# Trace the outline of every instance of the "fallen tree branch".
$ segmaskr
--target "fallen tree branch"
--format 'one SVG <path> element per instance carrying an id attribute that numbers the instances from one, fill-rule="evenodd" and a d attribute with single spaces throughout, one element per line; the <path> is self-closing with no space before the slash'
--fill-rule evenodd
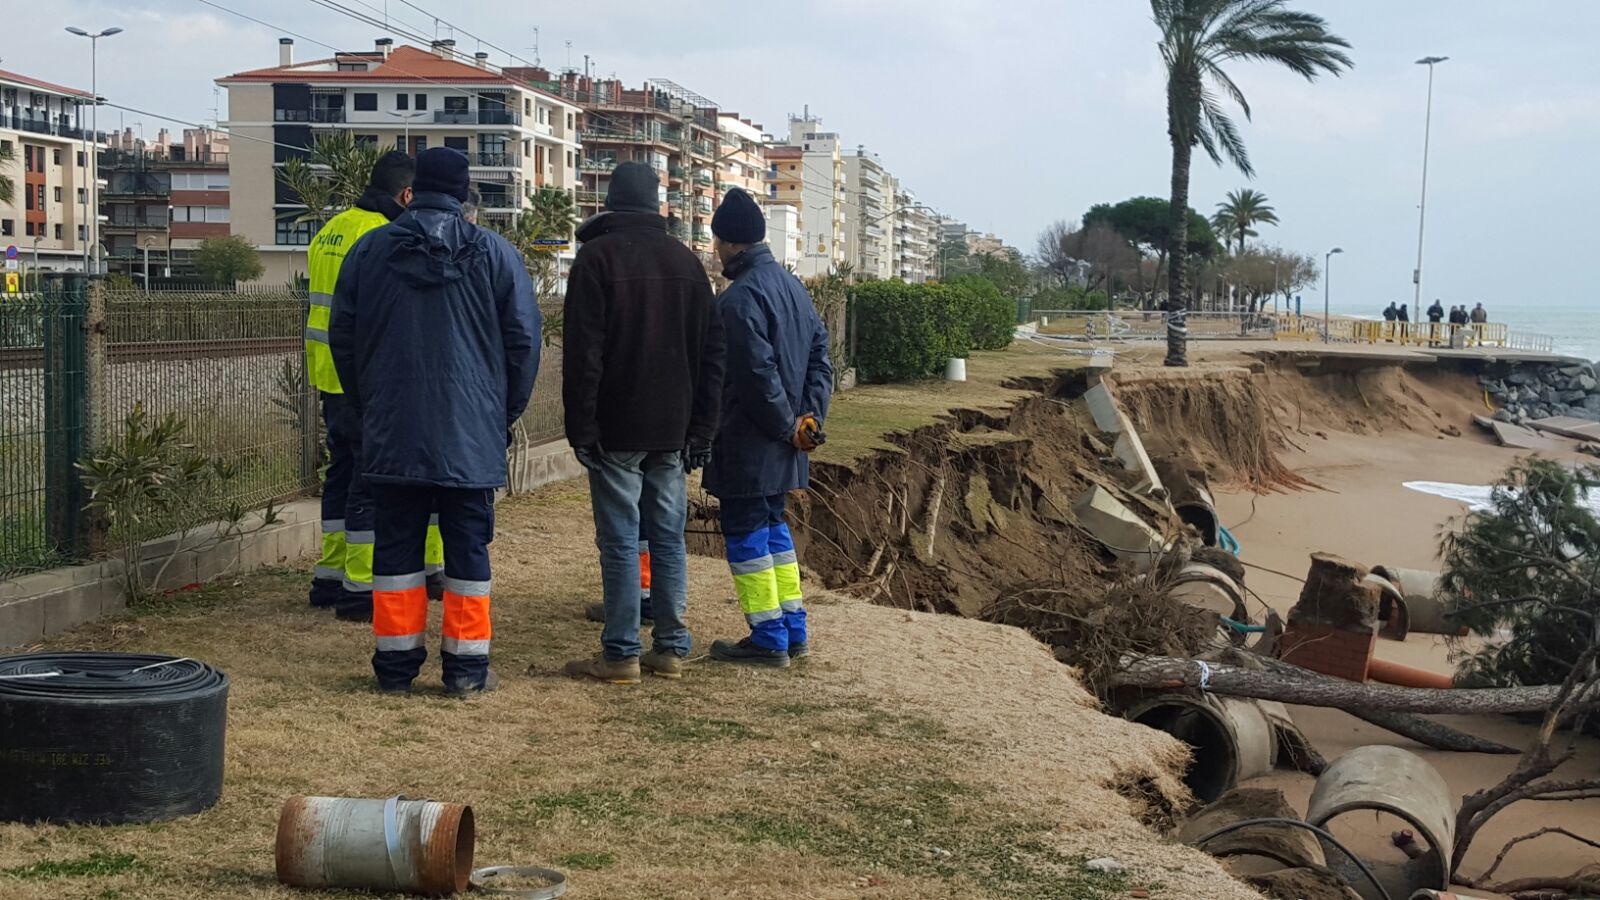
<path id="1" fill-rule="evenodd" d="M 1477 888 L 1484 887 L 1503 862 L 1511 850 L 1518 844 L 1538 838 L 1548 834 L 1558 834 L 1600 850 L 1600 842 L 1582 836 L 1560 827 L 1545 827 L 1538 830 L 1514 838 L 1504 845 L 1490 866 L 1481 875 L 1470 881 L 1463 881 L 1467 886 Z M 1497 893 L 1511 893 L 1508 891 L 1495 889 Z"/>
<path id="2" fill-rule="evenodd" d="M 1381 711 L 1417 713 L 1480 714 L 1519 712 L 1546 709 L 1559 696 L 1560 686 L 1549 686 L 1487 689 L 1441 689 L 1411 688 L 1333 680 L 1286 679 L 1274 674 L 1220 664 L 1164 657 L 1127 660 L 1121 671 L 1111 675 L 1109 687 L 1156 688 L 1198 688 L 1219 694 L 1354 711 Z"/>

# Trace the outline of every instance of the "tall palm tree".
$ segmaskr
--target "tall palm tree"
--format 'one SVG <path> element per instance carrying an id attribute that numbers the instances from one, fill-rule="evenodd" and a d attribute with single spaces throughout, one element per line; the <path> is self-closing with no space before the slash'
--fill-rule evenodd
<path id="1" fill-rule="evenodd" d="M 1244 251 L 1246 237 L 1255 237 L 1258 233 L 1251 227 L 1256 224 L 1279 224 L 1274 209 L 1268 204 L 1266 195 L 1252 189 L 1245 188 L 1228 193 L 1225 201 L 1219 203 L 1212 222 L 1219 232 L 1219 239 L 1224 234 L 1237 238 L 1240 254 Z"/>
<path id="2" fill-rule="evenodd" d="M 1322 72 L 1337 75 L 1354 64 L 1344 51 L 1350 44 L 1329 31 L 1323 18 L 1287 8 L 1287 0 L 1151 0 L 1153 17 L 1162 34 L 1159 45 L 1168 78 L 1168 130 L 1172 147 L 1170 245 L 1184 246 L 1187 236 L 1190 172 L 1193 149 L 1199 145 L 1218 166 L 1228 159 L 1250 178 L 1254 173 L 1239 130 L 1224 108 L 1219 92 L 1229 97 L 1249 119 L 1249 103 L 1222 66 L 1237 60 L 1275 62 L 1312 81 Z M 1187 306 L 1187 260 L 1175 253 L 1169 272 L 1168 312 L 1181 313 Z M 1186 333 L 1177 317 L 1169 323 L 1167 365 L 1186 366 Z"/>
<path id="3" fill-rule="evenodd" d="M 15 162 L 15 151 L 7 144 L 0 147 L 0 203 L 11 204 L 14 200 L 14 192 L 15 182 L 12 176 L 3 171 Z"/>

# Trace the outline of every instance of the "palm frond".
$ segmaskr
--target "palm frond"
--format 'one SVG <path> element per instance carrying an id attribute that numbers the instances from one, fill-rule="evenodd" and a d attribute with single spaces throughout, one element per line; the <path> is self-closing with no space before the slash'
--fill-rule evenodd
<path id="1" fill-rule="evenodd" d="M 1202 92 L 1200 105 L 1203 112 L 1205 126 L 1203 130 L 1215 134 L 1215 146 L 1247 177 L 1254 177 L 1254 171 L 1241 136 L 1235 124 L 1218 102 L 1216 95 L 1207 90 Z M 1222 161 L 1218 153 L 1208 150 L 1214 161 L 1220 165 Z"/>

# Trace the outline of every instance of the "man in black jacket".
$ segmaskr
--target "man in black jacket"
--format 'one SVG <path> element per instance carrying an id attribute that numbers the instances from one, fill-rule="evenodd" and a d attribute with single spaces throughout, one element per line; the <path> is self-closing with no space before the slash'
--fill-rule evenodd
<path id="1" fill-rule="evenodd" d="M 666 230 L 657 173 L 642 163 L 620 164 L 612 174 L 604 212 L 580 225 L 577 236 L 583 244 L 570 273 L 563 318 L 563 387 L 567 439 L 589 473 L 597 543 L 601 560 L 605 616 L 600 655 L 567 663 L 566 674 L 620 684 L 638 684 L 643 667 L 661 677 L 679 678 L 692 643 L 684 618 L 687 596 L 684 530 L 687 516 L 685 473 L 707 463 L 717 426 L 724 361 L 723 331 L 705 269 L 697 257 Z M 648 541 L 651 565 L 653 626 L 651 651 L 640 655 L 640 541 Z"/>

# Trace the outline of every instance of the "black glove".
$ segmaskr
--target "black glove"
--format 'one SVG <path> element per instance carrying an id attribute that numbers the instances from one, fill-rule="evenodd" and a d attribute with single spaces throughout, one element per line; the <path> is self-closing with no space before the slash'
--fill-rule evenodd
<path id="1" fill-rule="evenodd" d="M 687 472 L 691 472 L 705 468 L 711 461 L 712 451 L 710 442 L 698 439 L 690 439 L 684 453 L 684 467 Z"/>
<path id="2" fill-rule="evenodd" d="M 581 447 L 574 447 L 573 451 L 577 461 L 588 470 L 593 471 L 599 466 L 601 450 L 598 444 Z"/>

